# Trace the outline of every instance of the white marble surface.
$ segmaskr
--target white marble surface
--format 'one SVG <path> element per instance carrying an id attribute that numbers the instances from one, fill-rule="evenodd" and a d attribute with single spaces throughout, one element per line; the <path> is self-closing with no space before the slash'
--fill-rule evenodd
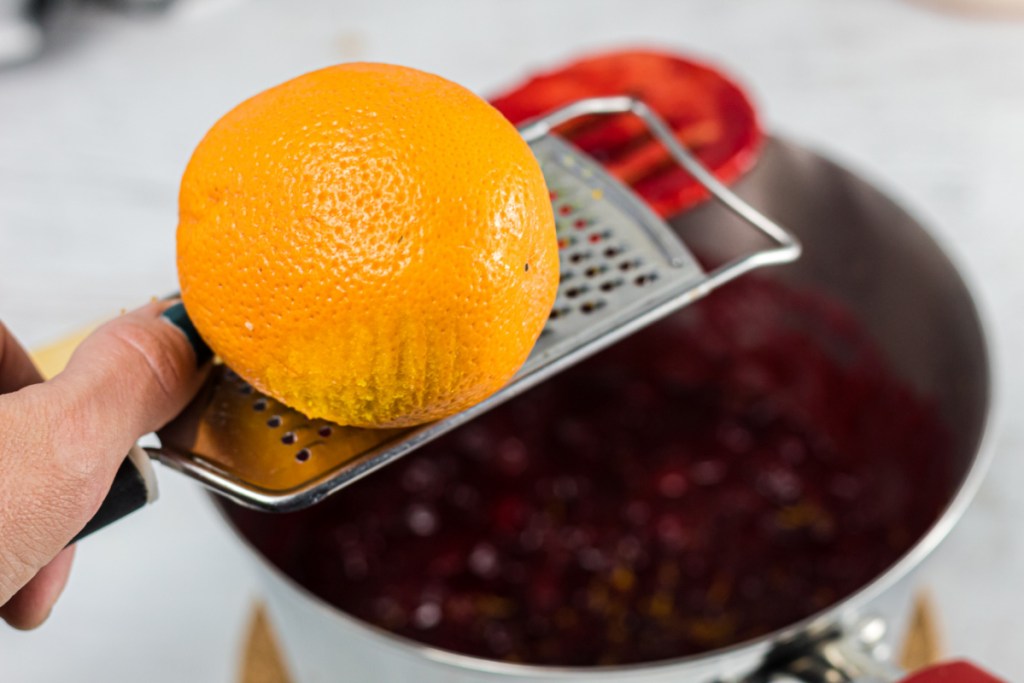
<path id="1" fill-rule="evenodd" d="M 1024 300 L 1024 215 L 1018 202 L 1024 189 L 1024 25 L 966 19 L 891 0 L 830 1 L 812 0 L 627 0 L 479 0 L 415 2 L 242 2 L 193 0 L 164 18 L 124 17 L 96 10 L 65 17 L 60 32 L 65 39 L 36 64 L 0 73 L 0 317 L 32 345 L 175 288 L 173 249 L 177 183 L 190 151 L 207 127 L 230 106 L 256 91 L 316 66 L 353 59 L 394 61 L 436 71 L 486 94 L 530 70 L 584 50 L 614 45 L 659 44 L 699 54 L 726 67 L 750 85 L 770 127 L 837 156 L 881 182 L 928 222 L 972 280 L 985 308 L 998 355 L 1002 410 L 994 469 L 975 504 L 920 578 L 938 597 L 949 651 L 982 660 L 1007 677 L 1024 677 L 1024 595 L 1018 578 L 1024 574 L 1024 462 L 1017 456 L 1024 442 L 1024 324 L 1020 302 Z M 83 544 L 70 585 L 48 624 L 28 635 L 0 628 L 0 682 L 45 681 L 233 681 L 246 606 L 257 591 L 240 554 L 199 490 L 172 473 L 162 471 L 163 499 L 151 509 Z"/>

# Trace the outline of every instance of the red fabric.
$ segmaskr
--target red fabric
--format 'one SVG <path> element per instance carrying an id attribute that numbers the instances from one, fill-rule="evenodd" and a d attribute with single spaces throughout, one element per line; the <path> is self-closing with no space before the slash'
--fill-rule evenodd
<path id="1" fill-rule="evenodd" d="M 764 137 L 752 104 L 742 89 L 717 70 L 673 54 L 648 50 L 630 50 L 598 54 L 535 76 L 511 90 L 492 99 L 492 104 L 514 123 L 520 123 L 582 98 L 628 94 L 643 100 L 668 122 L 679 138 L 722 182 L 733 182 L 754 165 Z M 634 188 L 660 215 L 669 216 L 687 209 L 707 197 L 706 193 L 688 174 L 671 162 L 663 147 L 646 136 L 642 123 L 630 114 L 584 119 L 561 128 L 557 131 L 606 166 L 616 176 Z"/>
<path id="2" fill-rule="evenodd" d="M 953 661 L 929 667 L 915 673 L 904 679 L 900 683 L 1006 683 L 1005 681 L 985 672 L 966 661 Z"/>

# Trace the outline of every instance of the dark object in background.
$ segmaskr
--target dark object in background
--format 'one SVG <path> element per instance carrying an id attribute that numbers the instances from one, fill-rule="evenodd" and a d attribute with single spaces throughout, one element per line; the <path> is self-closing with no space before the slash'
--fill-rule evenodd
<path id="1" fill-rule="evenodd" d="M 76 19 L 77 13 L 90 6 L 104 7 L 122 14 L 141 14 L 150 15 L 165 12 L 177 4 L 176 0 L 0 0 L 0 69 L 23 64 L 43 55 L 50 46 L 67 41 L 70 34 L 78 30 Z M 197 0 L 211 5 L 210 0 Z"/>
<path id="2" fill-rule="evenodd" d="M 41 20 L 48 6 L 53 4 L 51 0 L 0 0 L 0 67 L 10 66 L 31 60 L 43 50 L 44 36 Z"/>

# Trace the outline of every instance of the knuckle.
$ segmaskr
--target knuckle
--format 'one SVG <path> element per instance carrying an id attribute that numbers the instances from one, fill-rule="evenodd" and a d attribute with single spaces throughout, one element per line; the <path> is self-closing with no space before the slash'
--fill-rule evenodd
<path id="1" fill-rule="evenodd" d="M 26 424 L 38 425 L 34 438 L 29 436 L 29 442 L 37 452 L 35 461 L 45 468 L 52 481 L 62 489 L 66 487 L 76 490 L 87 488 L 84 483 L 102 474 L 100 458 L 84 457 L 83 446 L 94 443 L 100 435 L 104 426 L 89 418 L 90 414 L 87 397 L 77 394 L 53 391 L 47 386 L 44 391 L 33 394 L 30 401 L 25 404 Z"/>
<path id="2" fill-rule="evenodd" d="M 187 366 L 180 348 L 171 341 L 169 328 L 165 330 L 158 328 L 151 320 L 149 324 L 129 319 L 116 320 L 110 331 L 112 340 L 119 345 L 122 354 L 147 372 L 149 378 L 167 398 L 172 398 L 179 393 L 178 388 L 187 382 Z"/>
<path id="3" fill-rule="evenodd" d="M 60 444 L 52 444 L 51 456 L 54 467 L 45 501 L 40 503 L 45 507 L 44 513 L 51 517 L 59 519 L 69 518 L 76 519 L 86 515 L 85 519 L 92 515 L 102 501 L 113 475 L 110 459 L 98 453 Z"/>
<path id="4" fill-rule="evenodd" d="M 20 454 L 21 466 L 32 479 L 44 482 L 46 489 L 31 507 L 67 513 L 90 508 L 103 492 L 99 490 L 111 476 L 109 459 L 91 449 L 91 444 L 101 443 L 108 426 L 93 418 L 88 396 L 56 390 L 51 386 L 39 385 L 32 391 L 22 396 L 15 406 L 22 429 L 10 430 L 0 442 L 0 450 Z"/>

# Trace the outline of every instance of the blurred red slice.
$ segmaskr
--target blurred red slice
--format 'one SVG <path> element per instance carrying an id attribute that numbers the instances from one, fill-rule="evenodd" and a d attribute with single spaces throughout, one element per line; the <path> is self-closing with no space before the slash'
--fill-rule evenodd
<path id="1" fill-rule="evenodd" d="M 680 140 L 722 181 L 730 184 L 754 165 L 764 137 L 751 101 L 737 85 L 713 68 L 672 54 L 647 50 L 631 50 L 600 54 L 530 78 L 527 82 L 491 100 L 493 105 L 516 124 L 582 98 L 626 94 L 642 99 L 666 120 Z M 674 165 L 663 147 L 651 139 L 638 119 L 628 115 L 586 118 L 563 127 L 557 131 L 604 164 L 612 174 L 629 184 L 660 214 L 667 217 L 680 212 L 707 198 L 707 193 L 684 171 Z"/>

